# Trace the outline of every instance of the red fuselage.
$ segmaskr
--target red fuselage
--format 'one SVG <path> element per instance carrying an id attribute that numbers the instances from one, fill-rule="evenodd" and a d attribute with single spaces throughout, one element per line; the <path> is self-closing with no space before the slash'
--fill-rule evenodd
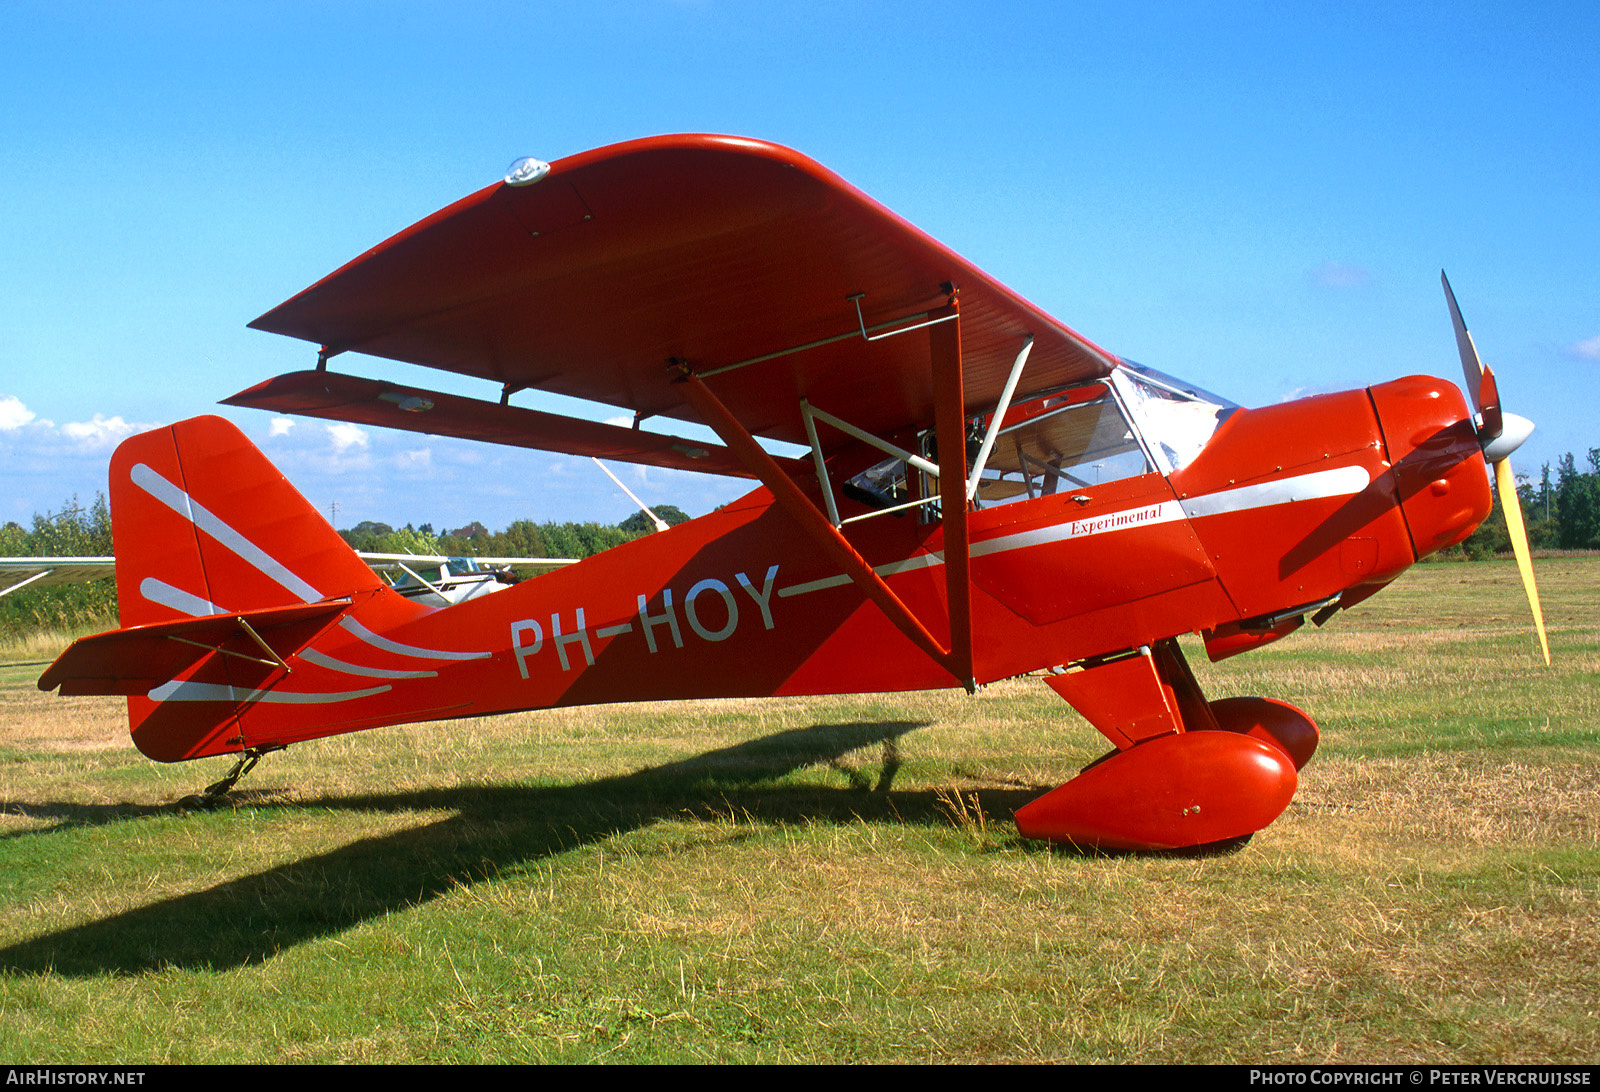
<path id="1" fill-rule="evenodd" d="M 975 511 L 969 515 L 975 677 L 981 683 L 1134 648 L 1185 633 L 1204 633 L 1215 657 L 1254 647 L 1300 623 L 1275 617 L 1299 608 L 1365 598 L 1422 556 L 1464 538 L 1490 510 L 1488 484 L 1466 407 L 1453 385 L 1412 377 L 1372 388 L 1231 413 L 1194 460 L 1169 478 L 1155 472 Z M 134 698 L 135 739 L 153 758 L 179 759 L 411 720 L 591 703 L 681 698 L 908 690 L 958 685 L 958 680 L 920 651 L 815 550 L 764 488 L 714 513 L 490 596 L 438 610 L 424 609 L 381 587 L 358 591 L 348 617 L 316 638 L 285 680 L 239 713 L 238 726 L 202 732 L 161 728 L 223 680 L 217 665 L 148 698 Z M 937 638 L 947 636 L 941 527 L 905 513 L 850 525 L 849 540 Z M 220 607 L 239 610 L 274 591 L 245 563 L 231 584 L 238 599 Z M 232 663 L 226 686 L 259 686 Z"/>

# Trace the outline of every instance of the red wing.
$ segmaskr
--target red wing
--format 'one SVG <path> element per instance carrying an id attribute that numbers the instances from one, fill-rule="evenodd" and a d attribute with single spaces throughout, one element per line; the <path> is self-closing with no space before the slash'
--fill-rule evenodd
<path id="1" fill-rule="evenodd" d="M 857 330 L 856 293 L 867 327 L 920 314 L 947 301 L 945 284 L 959 288 L 966 392 L 969 408 L 992 407 L 1026 335 L 1036 338 L 1024 381 L 1029 390 L 1106 374 L 1114 359 L 814 162 L 788 149 L 750 139 L 689 135 L 638 140 L 557 160 L 544 178 L 528 186 L 490 185 L 395 236 L 250 324 L 255 328 L 310 340 L 334 351 L 352 350 L 665 416 L 698 420 L 672 383 L 667 361 L 683 360 L 699 374 Z M 868 342 L 859 334 L 715 375 L 710 386 L 752 433 L 804 444 L 800 397 L 881 435 L 930 423 L 934 414 L 926 332 Z"/>
<path id="2" fill-rule="evenodd" d="M 714 442 L 699 441 L 414 388 L 327 371 L 304 371 L 278 376 L 222 401 L 227 404 L 534 449 L 715 474 L 745 477 L 751 476 L 726 447 Z M 785 460 L 793 473 L 807 473 L 807 466 Z"/>

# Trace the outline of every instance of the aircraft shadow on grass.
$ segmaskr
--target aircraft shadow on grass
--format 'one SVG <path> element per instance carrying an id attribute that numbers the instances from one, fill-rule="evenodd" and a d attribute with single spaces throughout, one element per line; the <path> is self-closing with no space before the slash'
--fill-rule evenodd
<path id="1" fill-rule="evenodd" d="M 145 972 L 165 967 L 224 969 L 263 961 L 286 949 L 493 877 L 504 869 L 550 857 L 670 818 L 749 815 L 763 821 L 886 821 L 946 825 L 956 821 L 938 791 L 892 792 L 900 736 L 927 725 L 916 721 L 818 725 L 784 732 L 627 775 L 564 787 L 468 786 L 427 791 L 262 803 L 261 807 L 371 811 L 449 810 L 453 814 L 436 822 L 354 842 L 337 849 L 0 949 L 0 973 L 51 973 L 74 976 Z M 62 826 L 93 825 L 166 812 L 171 808 L 115 806 L 89 809 L 60 807 Z M 812 766 L 831 766 L 849 777 L 849 788 L 772 784 L 785 775 Z M 1044 786 L 983 790 L 977 802 L 988 813 L 1009 814 Z M 884 751 L 876 782 L 842 760 L 853 751 L 879 743 Z M 30 815 L 53 814 L 48 808 L 27 807 Z"/>

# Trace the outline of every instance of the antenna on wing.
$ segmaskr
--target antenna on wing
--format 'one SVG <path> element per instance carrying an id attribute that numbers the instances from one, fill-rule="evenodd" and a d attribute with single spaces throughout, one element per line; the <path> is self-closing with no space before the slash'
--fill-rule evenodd
<path id="1" fill-rule="evenodd" d="M 649 518 L 653 522 L 655 531 L 666 531 L 669 525 L 647 506 L 614 474 L 597 458 L 591 457 L 596 464 Z"/>

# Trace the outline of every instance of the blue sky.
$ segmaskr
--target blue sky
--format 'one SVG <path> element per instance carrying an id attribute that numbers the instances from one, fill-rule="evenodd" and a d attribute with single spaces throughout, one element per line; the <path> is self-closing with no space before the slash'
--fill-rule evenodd
<path id="1" fill-rule="evenodd" d="M 0 25 L 0 520 L 22 520 L 103 489 L 110 450 L 127 433 L 201 413 L 253 382 L 314 363 L 309 345 L 244 329 L 248 321 L 390 234 L 498 177 L 520 155 L 549 159 L 634 137 L 676 131 L 726 132 L 775 140 L 812 156 L 1100 344 L 1253 406 L 1423 372 L 1460 378 L 1437 271 L 1447 268 L 1483 355 L 1496 369 L 1506 405 L 1540 426 L 1514 462 L 1521 472 L 1600 444 L 1600 62 L 1600 9 L 1591 4 L 957 4 L 638 2 L 542 4 L 54 3 L 2 0 Z M 225 410 L 337 524 L 624 518 L 632 505 L 584 460 Z M 714 478 L 617 467 L 644 498 L 702 513 L 740 490 Z M 387 362 L 342 357 L 342 369 L 485 397 L 482 385 Z"/>

